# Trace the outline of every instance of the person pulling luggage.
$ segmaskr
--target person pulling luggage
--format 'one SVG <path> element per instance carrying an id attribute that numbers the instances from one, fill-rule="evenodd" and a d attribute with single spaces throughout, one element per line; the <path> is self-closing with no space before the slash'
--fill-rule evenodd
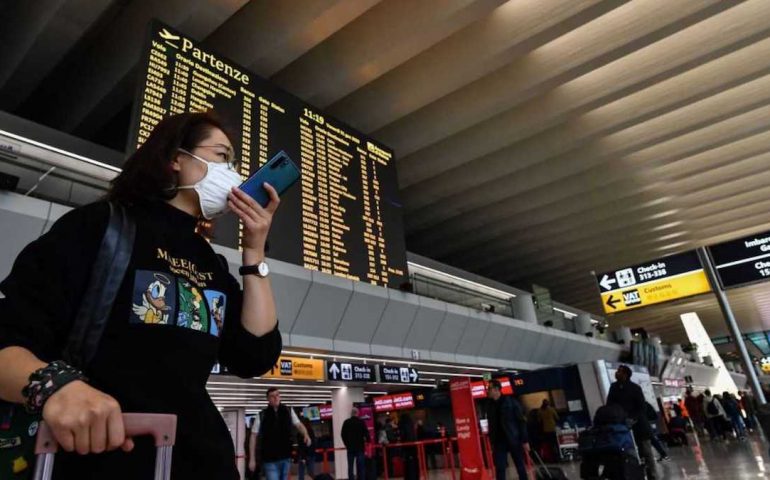
<path id="1" fill-rule="evenodd" d="M 632 428 L 634 436 L 640 455 L 644 460 L 648 480 L 653 480 L 657 478 L 655 458 L 651 447 L 652 430 L 646 415 L 646 401 L 640 386 L 631 381 L 632 371 L 627 365 L 621 365 L 615 373 L 616 381 L 611 385 L 607 400 L 607 405 L 618 405 L 624 410 L 628 418 L 633 424 Z"/>
<path id="2" fill-rule="evenodd" d="M 176 414 L 178 426 L 172 465 L 172 478 L 238 480 L 233 443 L 224 420 L 206 391 L 206 382 L 217 359 L 231 374 L 246 378 L 262 375 L 276 363 L 282 346 L 272 288 L 264 267 L 266 239 L 280 199 L 275 190 L 266 185 L 271 201 L 265 209 L 237 188 L 241 181 L 239 162 L 224 126 L 212 113 L 186 113 L 162 119 L 139 149 L 126 160 L 104 200 L 72 210 L 56 221 L 49 231 L 25 247 L 17 257 L 10 274 L 0 285 L 0 398 L 43 417 L 64 451 L 72 453 L 57 456 L 54 478 L 101 479 L 153 478 L 155 447 L 148 439 L 127 440 L 121 415 L 122 411 Z M 122 281 L 118 279 L 114 300 L 109 306 L 97 302 L 101 292 L 86 288 L 114 211 L 126 211 L 124 225 L 136 226 Z M 243 289 L 229 272 L 227 261 L 198 233 L 202 220 L 210 221 L 230 210 L 243 223 Z M 80 333 L 90 345 L 98 342 L 91 359 L 69 363 L 68 339 Z M 92 338 L 75 329 L 83 315 L 106 311 L 101 338 Z M 92 307 L 81 313 L 84 304 Z"/>

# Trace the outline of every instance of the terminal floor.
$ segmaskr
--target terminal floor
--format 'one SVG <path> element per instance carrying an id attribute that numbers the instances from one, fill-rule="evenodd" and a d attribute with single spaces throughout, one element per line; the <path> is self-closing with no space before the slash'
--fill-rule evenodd
<path id="1" fill-rule="evenodd" d="M 768 455 L 768 445 L 757 435 L 752 435 L 747 441 L 731 440 L 724 442 L 712 442 L 704 439 L 699 446 L 675 447 L 669 449 L 670 461 L 656 464 L 658 479 L 667 480 L 770 480 L 770 455 Z M 569 479 L 579 480 L 579 462 L 557 464 L 563 468 Z M 428 480 L 450 480 L 451 476 L 444 470 L 432 470 Z M 513 469 L 509 468 L 507 480 L 516 480 L 517 476 Z"/>
<path id="2" fill-rule="evenodd" d="M 747 441 L 731 440 L 724 442 L 712 442 L 704 439 L 699 446 L 675 447 L 669 449 L 670 461 L 656 464 L 658 479 L 671 480 L 711 480 L 715 479 L 734 480 L 763 479 L 770 480 L 770 457 L 768 453 L 768 444 L 763 442 L 759 435 L 752 435 Z M 579 462 L 560 464 L 569 479 L 579 479 Z M 515 471 L 509 471 L 507 478 L 511 480 L 516 479 Z"/>

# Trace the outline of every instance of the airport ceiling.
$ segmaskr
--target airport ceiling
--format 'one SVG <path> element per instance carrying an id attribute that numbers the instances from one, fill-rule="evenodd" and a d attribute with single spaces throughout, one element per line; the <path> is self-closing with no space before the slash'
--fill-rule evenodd
<path id="1" fill-rule="evenodd" d="M 770 3 L 766 0 L 306 0 L 302 1 L 188 0 L 6 0 L 0 3 L 0 109 L 114 148 L 124 147 L 140 50 L 150 18 L 158 18 L 394 148 L 397 155 L 409 250 L 525 289 L 535 283 L 548 286 L 556 300 L 599 313 L 597 288 L 589 272 L 616 268 L 770 228 Z M 671 341 L 685 340 L 678 313 L 697 310 L 714 336 L 726 332 L 712 295 L 617 316 L 611 322 L 647 327 Z M 770 329 L 770 290 L 757 286 L 730 293 L 745 331 Z"/>

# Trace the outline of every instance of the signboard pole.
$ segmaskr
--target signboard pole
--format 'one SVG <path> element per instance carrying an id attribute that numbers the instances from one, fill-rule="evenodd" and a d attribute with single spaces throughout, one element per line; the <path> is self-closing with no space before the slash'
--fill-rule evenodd
<path id="1" fill-rule="evenodd" d="M 760 405 L 764 405 L 766 400 L 755 369 L 753 365 L 744 341 L 743 335 L 738 326 L 726 295 L 719 283 L 713 263 L 705 247 L 700 247 L 697 251 L 712 288 L 716 296 L 719 305 L 734 341 L 738 348 L 739 354 L 746 374 L 756 399 Z"/>

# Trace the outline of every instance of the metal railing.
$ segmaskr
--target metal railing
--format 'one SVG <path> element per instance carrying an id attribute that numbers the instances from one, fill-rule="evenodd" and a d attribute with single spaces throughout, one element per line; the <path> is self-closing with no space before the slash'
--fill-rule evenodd
<path id="1" fill-rule="evenodd" d="M 511 300 L 513 296 L 506 300 L 496 296 L 490 295 L 457 285 L 416 273 L 411 273 L 410 278 L 414 294 L 472 308 L 478 310 L 492 312 L 505 316 L 513 318 L 514 314 Z"/>

